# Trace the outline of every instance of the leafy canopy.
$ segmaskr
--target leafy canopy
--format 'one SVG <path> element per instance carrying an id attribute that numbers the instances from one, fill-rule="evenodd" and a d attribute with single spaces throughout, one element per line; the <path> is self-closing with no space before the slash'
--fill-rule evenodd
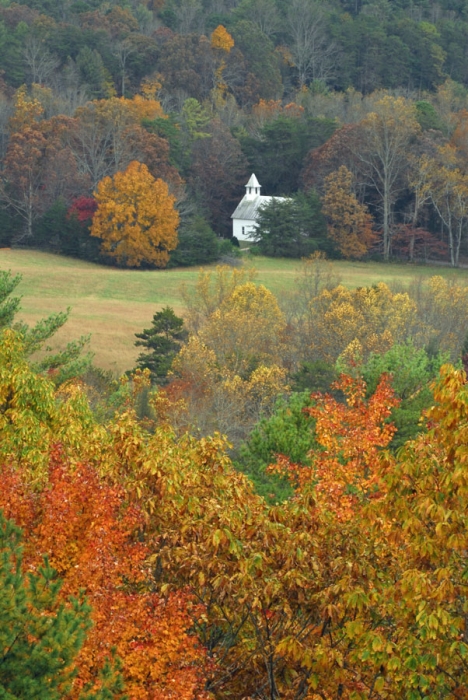
<path id="1" fill-rule="evenodd" d="M 88 687 L 77 695 L 72 691 L 73 681 L 77 674 L 76 660 L 91 626 L 90 609 L 85 600 L 71 597 L 65 603 L 59 596 L 62 583 L 46 558 L 35 571 L 25 575 L 23 571 L 23 558 L 21 540 L 21 530 L 0 511 L 0 617 L 0 644 L 2 651 L 2 662 L 0 666 L 0 696 L 6 700 L 33 698 L 55 700 L 72 697 L 78 700 L 110 700 L 115 697 L 120 697 L 121 677 L 112 673 L 108 665 L 103 668 L 101 677 L 107 676 L 105 686 L 96 692 L 90 692 Z"/>
<path id="2" fill-rule="evenodd" d="M 169 260 L 169 252 L 177 247 L 177 229 L 179 222 L 179 216 L 175 208 L 175 197 L 169 193 L 168 186 L 163 180 L 153 178 L 145 164 L 132 161 L 124 172 L 117 172 L 113 178 L 105 177 L 99 184 L 95 196 L 98 206 L 91 228 L 91 235 L 102 240 L 101 251 L 128 267 L 138 267 L 143 263 L 165 268 Z"/>

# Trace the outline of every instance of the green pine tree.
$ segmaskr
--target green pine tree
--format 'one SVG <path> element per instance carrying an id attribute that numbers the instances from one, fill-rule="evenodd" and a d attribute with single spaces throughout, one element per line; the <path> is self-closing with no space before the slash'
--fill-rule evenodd
<path id="1" fill-rule="evenodd" d="M 0 271 L 0 329 L 11 325 L 17 312 L 18 312 L 21 300 L 20 297 L 10 297 L 11 293 L 15 290 L 21 280 L 21 275 L 15 275 L 14 277 L 10 271 Z"/>
<path id="2" fill-rule="evenodd" d="M 83 336 L 76 340 L 69 342 L 63 350 L 54 352 L 45 344 L 67 321 L 70 309 L 65 312 L 58 312 L 38 321 L 32 328 L 22 321 L 15 321 L 15 317 L 20 308 L 21 297 L 11 297 L 11 295 L 22 280 L 22 275 L 12 275 L 10 271 L 0 271 L 0 329 L 11 327 L 21 335 L 25 350 L 28 357 L 42 350 L 43 354 L 42 359 L 31 363 L 32 367 L 37 371 L 43 373 L 49 373 L 50 378 L 58 385 L 74 377 L 80 376 L 90 368 L 92 361 L 91 353 L 84 351 L 89 343 L 89 336 Z"/>
<path id="3" fill-rule="evenodd" d="M 308 256 L 316 250 L 321 249 L 328 253 L 332 252 L 326 237 L 326 225 L 321 210 L 320 200 L 316 192 L 312 190 L 307 194 L 300 192 L 290 197 L 283 199 L 274 199 L 260 207 L 255 235 L 259 251 L 265 256 L 280 257 L 303 258 Z"/>
<path id="4" fill-rule="evenodd" d="M 71 599 L 65 604 L 59 600 L 61 581 L 46 559 L 37 573 L 23 574 L 22 566 L 21 530 L 0 511 L 0 696 L 1 700 L 60 700 L 69 696 L 76 673 L 75 660 L 85 640 L 87 630 L 91 627 L 90 608 L 85 600 Z M 79 700 L 110 700 L 118 695 L 122 687 L 122 679 L 108 663 L 101 674 L 102 689 L 94 692 L 83 691 Z"/>
<path id="5" fill-rule="evenodd" d="M 287 478 L 267 471 L 267 467 L 275 462 L 279 454 L 284 455 L 294 463 L 309 464 L 309 451 L 317 446 L 315 438 L 315 423 L 303 409 L 313 404 L 309 391 L 293 393 L 287 400 L 279 397 L 272 415 L 259 421 L 245 442 L 241 445 L 235 461 L 236 467 L 251 479 L 257 492 L 272 504 L 284 501 L 293 495 L 293 490 Z"/>
<path id="6" fill-rule="evenodd" d="M 149 368 L 153 382 L 160 384 L 165 382 L 173 360 L 187 334 L 184 328 L 184 320 L 176 316 L 172 308 L 167 307 L 154 314 L 151 328 L 144 329 L 142 333 L 135 334 L 138 339 L 134 345 L 145 347 L 149 352 L 139 354 L 137 361 L 137 367 L 141 369 Z"/>
<path id="7" fill-rule="evenodd" d="M 84 46 L 79 52 L 76 60 L 76 64 L 80 72 L 82 79 L 86 84 L 93 99 L 98 99 L 108 97 L 109 88 L 112 84 L 112 79 L 110 74 L 104 64 L 101 54 L 96 49 L 92 49 L 88 46 Z"/>

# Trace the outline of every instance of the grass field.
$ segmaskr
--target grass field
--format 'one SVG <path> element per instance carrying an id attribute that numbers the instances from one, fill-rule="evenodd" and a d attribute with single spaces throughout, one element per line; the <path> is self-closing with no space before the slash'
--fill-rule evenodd
<path id="1" fill-rule="evenodd" d="M 95 354 L 95 363 L 118 374 L 132 366 L 138 351 L 134 346 L 134 333 L 148 327 L 155 311 L 166 305 L 172 306 L 178 314 L 184 314 L 179 289 L 183 283 L 189 288 L 195 284 L 199 268 L 150 271 L 119 270 L 37 251 L 0 249 L 0 269 L 22 274 L 23 278 L 18 290 L 22 298 L 21 318 L 31 323 L 51 313 L 71 307 L 70 320 L 57 336 L 58 345 L 83 334 L 91 334 L 91 348 Z M 429 277 L 436 274 L 468 280 L 468 270 L 454 270 L 443 267 L 438 267 L 338 261 L 333 264 L 343 284 L 353 287 L 370 285 L 380 281 L 407 284 L 416 277 Z M 294 287 L 300 265 L 298 261 L 279 259 L 254 258 L 252 262 L 257 271 L 257 281 L 263 284 L 279 297 Z"/>

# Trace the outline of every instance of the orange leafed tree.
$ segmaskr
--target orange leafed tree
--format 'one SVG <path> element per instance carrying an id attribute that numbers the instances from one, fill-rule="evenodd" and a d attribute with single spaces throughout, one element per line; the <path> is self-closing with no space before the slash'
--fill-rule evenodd
<path id="1" fill-rule="evenodd" d="M 366 400 L 366 387 L 364 381 L 342 374 L 335 387 L 345 394 L 346 404 L 327 395 L 313 394 L 315 404 L 307 411 L 316 421 L 316 437 L 320 447 L 310 452 L 311 466 L 295 465 L 283 456 L 272 469 L 288 473 L 296 488 L 296 496 L 288 508 L 292 517 L 294 504 L 305 509 L 313 526 L 317 589 L 303 605 L 310 615 L 310 625 L 299 641 L 287 633 L 277 645 L 276 651 L 299 677 L 305 676 L 310 700 L 362 700 L 373 697 L 406 699 L 411 696 L 373 694 L 373 687 L 382 674 L 380 668 L 363 660 L 373 640 L 374 630 L 380 630 L 383 616 L 379 595 L 391 579 L 386 569 L 388 551 L 381 552 L 375 544 L 388 535 L 387 523 L 379 523 L 375 540 L 370 535 L 374 520 L 368 513 L 371 508 L 378 513 L 388 491 L 381 478 L 382 458 L 395 430 L 388 420 L 392 407 L 398 404 L 387 377 L 383 376 L 373 396 Z"/>
<path id="2" fill-rule="evenodd" d="M 360 204 L 352 190 L 353 175 L 345 166 L 341 166 L 337 171 L 333 172 L 325 178 L 325 192 L 322 211 L 327 219 L 329 236 L 336 244 L 342 255 L 346 258 L 362 258 L 375 241 L 376 236 L 372 230 L 372 218 L 364 205 Z"/>
<path id="3" fill-rule="evenodd" d="M 234 40 L 230 34 L 223 25 L 219 25 L 213 32 L 211 38 L 211 47 L 214 49 L 218 49 L 229 53 L 234 45 Z"/>
<path id="4" fill-rule="evenodd" d="M 374 394 L 366 400 L 366 386 L 363 380 L 343 374 L 333 387 L 342 391 L 347 399 L 345 404 L 330 396 L 319 393 L 313 394 L 314 405 L 303 410 L 316 420 L 316 438 L 322 449 L 311 454 L 311 466 L 295 465 L 282 457 L 274 468 L 289 473 L 299 492 L 313 485 L 317 507 L 333 513 L 340 519 L 351 517 L 354 505 L 361 497 L 371 495 L 377 482 L 378 452 L 389 444 L 396 430 L 393 424 L 386 422 L 390 415 L 392 408 L 398 406 L 399 402 L 395 397 L 387 375 L 383 375 Z"/>
<path id="5" fill-rule="evenodd" d="M 38 99 L 28 96 L 26 86 L 22 85 L 17 91 L 14 98 L 14 112 L 9 121 L 9 127 L 11 134 L 20 131 L 26 128 L 30 128 L 36 124 L 43 117 L 44 110 Z"/>
<path id="6" fill-rule="evenodd" d="M 175 208 L 175 197 L 169 193 L 168 186 L 163 180 L 154 178 L 145 165 L 133 160 L 124 172 L 118 172 L 112 177 L 106 177 L 99 183 L 95 197 L 98 204 L 98 208 L 93 220 L 91 235 L 102 239 L 101 250 L 128 267 L 140 266 L 142 262 L 152 264 L 158 267 L 165 267 L 169 259 L 169 252 L 177 247 L 177 229 L 179 222 L 179 215 Z"/>
<path id="7" fill-rule="evenodd" d="M 166 599 L 151 591 L 149 584 L 148 549 L 139 536 L 145 526 L 140 508 L 125 506 L 123 489 L 108 484 L 99 478 L 95 469 L 87 464 L 77 464 L 73 469 L 64 457 L 61 447 L 57 446 L 51 452 L 48 484 L 38 493 L 32 489 L 25 469 L 13 470 L 5 466 L 0 472 L 2 482 L 0 505 L 6 517 L 14 519 L 24 530 L 24 563 L 31 572 L 42 566 L 42 556 L 46 555 L 63 580 L 61 596 L 77 595 L 83 589 L 92 608 L 93 625 L 77 660 L 79 672 L 74 684 L 74 698 L 85 684 L 99 684 L 98 673 L 113 647 L 121 660 L 126 694 L 132 700 L 201 700 L 207 697 L 204 692 L 205 652 L 194 636 L 189 635 L 188 630 L 202 610 L 197 608 L 185 592 L 175 591 Z"/>

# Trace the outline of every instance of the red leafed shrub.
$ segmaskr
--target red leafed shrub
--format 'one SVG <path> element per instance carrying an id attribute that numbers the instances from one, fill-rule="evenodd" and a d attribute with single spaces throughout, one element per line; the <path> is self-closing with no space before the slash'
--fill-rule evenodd
<path id="1" fill-rule="evenodd" d="M 68 212 L 68 216 L 75 216 L 81 222 L 85 222 L 92 219 L 97 209 L 97 204 L 96 200 L 92 197 L 88 197 L 82 196 L 75 200 L 70 208 Z"/>

